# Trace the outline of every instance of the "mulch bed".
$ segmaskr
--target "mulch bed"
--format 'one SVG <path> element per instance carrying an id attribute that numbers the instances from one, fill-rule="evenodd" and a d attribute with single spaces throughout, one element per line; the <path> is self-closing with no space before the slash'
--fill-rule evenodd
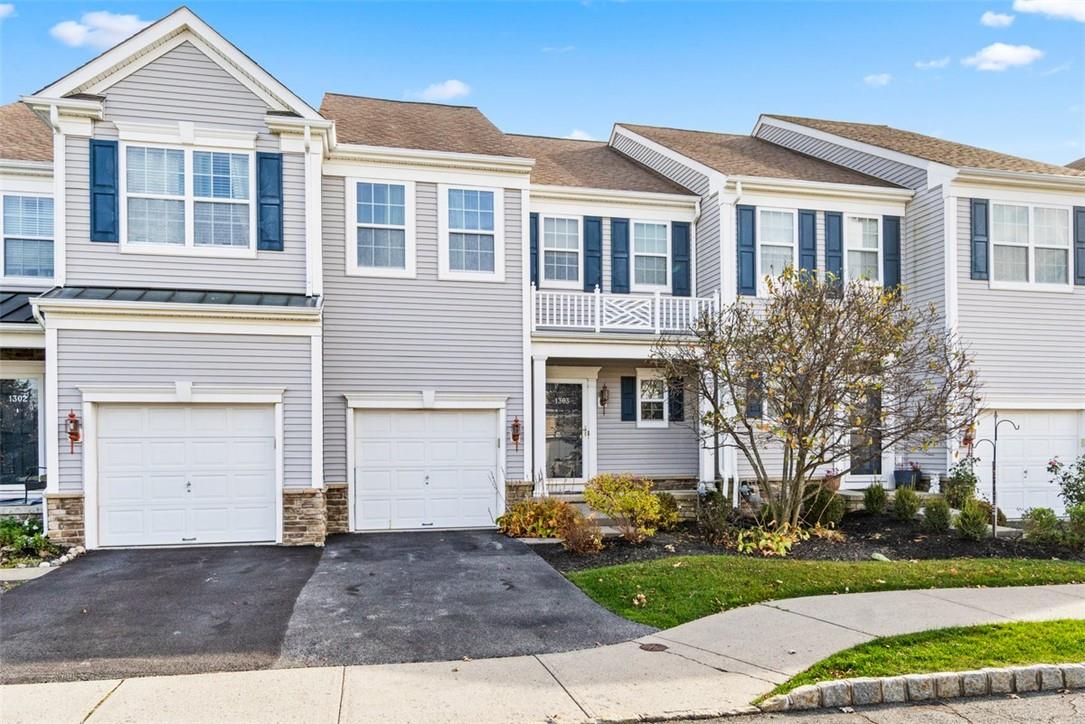
<path id="1" fill-rule="evenodd" d="M 924 530 L 918 522 L 902 523 L 888 515 L 876 516 L 858 512 L 846 515 L 839 528 L 847 538 L 842 542 L 813 538 L 795 545 L 788 557 L 797 560 L 833 560 L 852 561 L 869 560 L 875 552 L 894 560 L 968 558 L 1018 558 L 1049 559 L 1053 558 L 1085 560 L 1085 553 L 1054 547 L 1041 546 L 1018 539 L 1001 538 L 996 540 L 968 541 L 957 537 L 955 533 L 933 534 Z M 637 546 L 622 539 L 606 539 L 603 552 L 588 556 L 576 556 L 566 552 L 560 543 L 533 546 L 534 551 L 559 571 L 564 572 L 685 555 L 739 555 L 733 550 L 706 542 L 693 523 L 684 523 L 674 531 L 661 533 Z"/>

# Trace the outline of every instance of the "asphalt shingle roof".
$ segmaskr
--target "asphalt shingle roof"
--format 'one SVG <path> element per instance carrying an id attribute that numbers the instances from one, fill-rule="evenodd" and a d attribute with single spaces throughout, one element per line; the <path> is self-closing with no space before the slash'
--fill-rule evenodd
<path id="1" fill-rule="evenodd" d="M 0 159 L 31 161 L 53 161 L 53 134 L 48 125 L 23 102 L 16 102 L 0 106 Z"/>

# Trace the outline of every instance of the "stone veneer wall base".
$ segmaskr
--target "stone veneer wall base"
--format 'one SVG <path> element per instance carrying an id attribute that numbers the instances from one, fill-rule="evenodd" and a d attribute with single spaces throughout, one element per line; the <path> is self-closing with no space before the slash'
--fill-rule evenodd
<path id="1" fill-rule="evenodd" d="M 84 494 L 79 492 L 44 493 L 44 498 L 46 507 L 48 538 L 58 544 L 71 547 L 85 545 L 84 512 Z"/>
<path id="2" fill-rule="evenodd" d="M 327 519 L 325 490 L 321 488 L 285 488 L 283 492 L 283 545 L 310 545 L 323 546 L 327 531 Z"/>
<path id="3" fill-rule="evenodd" d="M 348 483 L 330 483 L 325 487 L 326 533 L 329 535 L 349 532 L 349 507 Z"/>

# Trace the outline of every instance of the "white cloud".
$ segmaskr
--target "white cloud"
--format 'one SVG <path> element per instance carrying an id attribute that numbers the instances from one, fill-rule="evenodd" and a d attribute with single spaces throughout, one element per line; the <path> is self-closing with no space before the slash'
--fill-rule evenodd
<path id="1" fill-rule="evenodd" d="M 50 29 L 50 35 L 65 44 L 74 47 L 87 46 L 101 50 L 114 46 L 150 24 L 136 15 L 126 14 L 116 14 L 106 11 L 95 11 L 84 14 L 79 21 L 69 20 L 58 23 Z"/>
<path id="2" fill-rule="evenodd" d="M 951 61 L 951 57 L 947 56 L 942 58 L 925 61 L 916 61 L 914 65 L 917 69 L 924 70 L 940 69 L 948 66 Z"/>
<path id="3" fill-rule="evenodd" d="M 982 71 L 1003 71 L 1011 67 L 1028 65 L 1043 57 L 1045 52 L 1026 45 L 1011 45 L 1003 43 L 994 43 L 982 49 L 974 55 L 962 60 L 963 64 L 974 67 Z"/>
<path id="4" fill-rule="evenodd" d="M 872 74 L 864 76 L 863 80 L 868 86 L 875 87 L 883 87 L 889 84 L 892 78 L 892 76 L 888 73 L 880 73 L 878 74 Z"/>
<path id="5" fill-rule="evenodd" d="M 470 94 L 471 90 L 469 85 L 459 80 L 451 79 L 442 82 L 433 84 L 416 94 L 419 98 L 429 101 L 444 101 L 464 97 Z"/>
<path id="6" fill-rule="evenodd" d="M 1072 63 L 1065 63 L 1060 65 L 1050 68 L 1040 73 L 1040 77 L 1045 77 L 1061 73 L 1068 70 L 1072 67 Z"/>
<path id="7" fill-rule="evenodd" d="M 1012 15 L 990 11 L 985 11 L 980 19 L 981 24 L 985 26 L 998 28 L 1010 26 L 1014 20 L 1014 16 Z"/>
<path id="8" fill-rule="evenodd" d="M 588 132 L 578 128 L 574 128 L 569 134 L 565 136 L 566 139 L 575 140 L 595 140 L 593 136 Z"/>
<path id="9" fill-rule="evenodd" d="M 1085 23 L 1085 3 L 1081 0 L 1014 0 L 1013 9 L 1019 12 L 1030 13 L 1039 13 L 1053 18 L 1070 19 Z"/>
<path id="10" fill-rule="evenodd" d="M 575 50 L 575 45 L 564 45 L 562 46 L 548 46 L 542 48 L 542 52 L 548 54 L 563 54 L 571 52 Z"/>
<path id="11" fill-rule="evenodd" d="M 0 3 L 0 21 L 9 17 L 14 14 L 15 6 L 10 3 Z"/>

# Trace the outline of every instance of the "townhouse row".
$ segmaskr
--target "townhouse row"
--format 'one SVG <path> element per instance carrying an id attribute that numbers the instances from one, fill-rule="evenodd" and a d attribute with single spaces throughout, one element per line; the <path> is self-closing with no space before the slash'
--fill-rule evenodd
<path id="1" fill-rule="evenodd" d="M 972 346 L 984 384 L 985 426 L 996 412 L 1020 424 L 999 449 L 999 498 L 1008 513 L 1059 503 L 1043 469 L 1050 456 L 1076 457 L 1085 447 L 1085 173 L 881 126 L 764 115 L 750 134 L 731 135 L 619 123 L 606 143 L 505 134 L 475 108 L 326 94 L 319 110 L 311 107 L 184 7 L 48 86 L 0 110 L 0 184 L 4 213 L 0 307 L 0 410 L 3 414 L 2 496 L 19 499 L 41 486 L 49 535 L 93 547 L 258 542 L 319 543 L 332 532 L 491 526 L 512 499 L 549 492 L 574 492 L 596 473 L 629 471 L 673 490 L 752 478 L 751 468 L 734 450 L 701 445 L 696 402 L 681 381 L 661 379 L 650 359 L 658 335 L 682 332 L 701 311 L 765 293 L 763 279 L 790 264 L 903 287 L 914 304 L 928 304 Z M 925 452 L 892 449 L 846 476 L 845 486 L 863 488 L 906 461 L 943 475 L 959 454 L 954 440 Z"/>

